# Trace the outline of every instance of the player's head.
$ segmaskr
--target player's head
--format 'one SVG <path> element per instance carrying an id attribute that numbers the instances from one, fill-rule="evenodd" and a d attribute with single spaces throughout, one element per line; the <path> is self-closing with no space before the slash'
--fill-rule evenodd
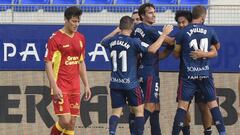
<path id="1" fill-rule="evenodd" d="M 138 9 L 134 10 L 131 17 L 132 17 L 133 20 L 134 18 L 134 23 L 137 24 L 141 22 L 140 18 L 138 14 L 138 10 L 136 10 Z"/>
<path id="2" fill-rule="evenodd" d="M 156 12 L 155 11 L 155 6 L 153 4 L 149 3 L 144 3 L 146 4 L 143 4 L 139 7 L 138 12 L 138 13 L 140 17 L 141 21 L 143 21 L 143 22 L 151 25 L 151 24 L 155 23 Z"/>
<path id="3" fill-rule="evenodd" d="M 189 11 L 184 10 L 180 10 L 176 12 L 175 15 L 175 20 L 177 23 L 179 28 L 181 29 L 188 25 L 190 22 L 191 24 L 192 18 L 192 13 Z"/>
<path id="4" fill-rule="evenodd" d="M 65 27 L 66 27 L 72 32 L 78 31 L 77 30 L 77 29 L 79 25 L 80 19 L 81 14 L 82 16 L 82 10 L 77 7 L 73 6 L 72 6 L 68 8 L 67 8 L 64 13 Z"/>
<path id="5" fill-rule="evenodd" d="M 207 12 L 205 7 L 200 5 L 196 5 L 198 6 L 194 6 L 192 11 L 192 15 L 193 19 L 199 19 L 203 22 L 201 23 L 204 23 L 206 16 L 206 14 Z"/>
<path id="6" fill-rule="evenodd" d="M 134 20 L 129 16 L 123 16 L 120 20 L 119 28 L 122 30 L 133 30 L 134 26 Z"/>

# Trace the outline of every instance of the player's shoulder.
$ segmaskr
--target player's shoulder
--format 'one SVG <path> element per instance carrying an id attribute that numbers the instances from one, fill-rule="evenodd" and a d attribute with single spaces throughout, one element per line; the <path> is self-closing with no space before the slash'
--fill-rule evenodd
<path id="1" fill-rule="evenodd" d="M 57 31 L 53 33 L 52 34 L 49 38 L 49 40 L 55 40 L 59 38 L 61 38 L 62 33 L 59 31 Z"/>

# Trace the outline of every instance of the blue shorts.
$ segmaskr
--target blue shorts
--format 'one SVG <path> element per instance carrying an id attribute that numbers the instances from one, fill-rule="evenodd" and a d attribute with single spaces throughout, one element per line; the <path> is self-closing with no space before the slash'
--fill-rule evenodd
<path id="1" fill-rule="evenodd" d="M 197 92 L 201 94 L 200 99 L 206 101 L 204 102 L 209 102 L 215 100 L 216 100 L 216 94 L 214 86 L 213 79 L 212 77 L 200 79 L 189 79 L 181 77 L 180 77 L 179 81 L 178 92 L 177 94 L 178 100 L 189 101 L 190 101 Z"/>
<path id="2" fill-rule="evenodd" d="M 158 103 L 160 102 L 159 91 L 160 85 L 160 81 L 159 77 L 151 76 L 142 76 L 144 77 L 140 77 L 140 85 L 143 90 L 144 96 L 144 102 L 147 103 Z"/>
<path id="3" fill-rule="evenodd" d="M 140 86 L 134 89 L 130 90 L 116 89 L 111 89 L 110 91 L 112 106 L 112 108 L 116 108 L 123 107 L 128 101 L 128 105 L 133 106 L 138 106 L 142 104 L 143 104 L 143 93 L 140 87 Z"/>
<path id="4" fill-rule="evenodd" d="M 197 91 L 194 96 L 195 98 L 195 103 L 207 103 L 207 102 L 204 95 L 201 91 Z"/>

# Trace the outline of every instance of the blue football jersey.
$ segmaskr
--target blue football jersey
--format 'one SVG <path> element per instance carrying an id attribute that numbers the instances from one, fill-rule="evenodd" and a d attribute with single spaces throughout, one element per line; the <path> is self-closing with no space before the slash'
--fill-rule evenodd
<path id="1" fill-rule="evenodd" d="M 160 37 L 161 33 L 162 32 L 158 31 L 155 27 L 142 23 L 140 23 L 136 25 L 132 34 L 132 37 L 138 38 L 142 41 L 150 45 L 152 44 Z M 141 63 L 142 69 L 145 73 L 149 75 L 153 75 L 158 77 L 159 71 L 159 52 L 158 50 L 155 54 L 147 53 L 149 52 L 142 53 Z M 146 73 L 147 72 L 149 73 Z"/>
<path id="2" fill-rule="evenodd" d="M 220 41 L 219 40 L 216 34 L 213 29 L 202 24 L 190 24 L 182 30 L 180 32 L 177 36 L 176 39 L 176 44 L 177 44 L 181 45 L 180 66 L 180 75 L 183 77 L 191 79 L 205 78 L 212 76 L 212 71 L 211 71 L 208 58 L 202 58 L 194 59 L 190 57 L 190 51 L 194 51 L 199 49 L 205 52 L 211 51 L 210 50 L 211 45 L 216 44 Z"/>
<path id="3" fill-rule="evenodd" d="M 140 85 L 139 84 L 137 78 L 137 56 L 139 53 L 143 53 L 147 52 L 148 48 L 149 45 L 143 42 L 136 38 L 131 38 L 130 36 L 122 35 L 121 34 L 104 40 L 100 43 L 106 48 L 109 49 L 111 58 L 111 63 L 112 71 L 111 73 L 110 88 L 115 89 L 122 89 L 129 90 L 135 88 Z"/>

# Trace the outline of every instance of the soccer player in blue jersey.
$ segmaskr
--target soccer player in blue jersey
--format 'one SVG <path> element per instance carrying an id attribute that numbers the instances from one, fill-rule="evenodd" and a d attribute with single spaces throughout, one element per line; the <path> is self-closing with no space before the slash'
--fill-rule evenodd
<path id="1" fill-rule="evenodd" d="M 159 100 L 159 86 L 160 81 L 159 76 L 159 51 L 156 51 L 156 53 L 152 54 L 146 52 L 142 53 L 141 64 L 138 71 L 139 79 L 141 82 L 141 88 L 143 89 L 145 101 L 144 110 L 144 114 L 145 120 L 146 122 L 150 116 L 151 134 L 154 135 L 161 135 L 160 125 L 159 120 L 160 105 Z M 142 5 L 138 8 L 138 13 L 142 22 L 136 25 L 133 32 L 133 37 L 138 38 L 142 41 L 147 43 L 150 44 L 154 43 L 160 36 L 162 32 L 158 31 L 153 25 L 155 22 L 156 13 L 155 12 L 155 6 L 150 3 L 146 3 Z M 166 37 L 164 41 L 172 45 L 174 44 L 174 39 L 169 38 L 171 37 Z"/>
<path id="2" fill-rule="evenodd" d="M 101 43 L 105 48 L 109 49 L 111 58 L 111 62 L 112 68 L 110 84 L 110 90 L 112 105 L 112 114 L 109 120 L 109 135 L 115 135 L 117 124 L 121 114 L 123 106 L 125 105 L 127 100 L 130 106 L 132 106 L 135 115 L 134 126 L 134 132 L 133 130 L 134 135 L 143 135 L 144 123 L 143 98 L 142 91 L 137 78 L 137 56 L 140 52 L 142 53 L 146 52 L 155 53 L 159 49 L 167 35 L 172 31 L 173 27 L 174 26 L 170 25 L 164 26 L 163 30 L 163 34 L 150 46 L 146 43 L 142 42 L 136 38 L 131 38 L 130 35 L 134 27 L 134 22 L 132 18 L 128 16 L 125 16 L 120 19 L 119 27 L 121 31 L 120 34 L 114 36 L 109 38 L 104 38 Z"/>
<path id="3" fill-rule="evenodd" d="M 204 96 L 200 93 L 198 92 L 194 95 L 195 99 L 195 104 L 196 102 L 198 106 L 201 113 L 204 130 L 204 135 L 211 135 L 212 131 L 211 128 L 212 122 L 212 118 L 211 113 L 206 103 L 206 101 L 204 101 Z M 177 22 L 179 29 L 182 29 L 192 22 L 192 13 L 189 11 L 183 10 L 179 10 L 181 11 L 177 11 L 175 15 L 175 21 Z M 189 112 L 187 109 L 187 111 L 184 122 L 184 127 L 182 129 L 183 135 L 190 135 L 190 127 L 191 117 Z"/>
<path id="4" fill-rule="evenodd" d="M 226 135 L 225 125 L 224 127 L 223 119 L 216 100 L 215 89 L 214 87 L 212 74 L 210 65 L 209 64 L 209 58 L 217 57 L 217 51 L 220 47 L 220 44 L 218 38 L 213 29 L 208 27 L 203 24 L 206 16 L 206 8 L 202 6 L 196 6 L 193 8 L 192 15 L 193 19 L 191 24 L 190 24 L 180 31 L 176 38 L 176 45 L 174 50 L 174 54 L 180 57 L 180 65 L 178 99 L 178 108 L 174 120 L 172 132 L 172 135 L 178 135 L 183 126 L 183 123 L 189 103 L 196 92 L 197 91 L 202 92 L 209 107 L 215 124 L 217 128 L 220 135 Z"/>

